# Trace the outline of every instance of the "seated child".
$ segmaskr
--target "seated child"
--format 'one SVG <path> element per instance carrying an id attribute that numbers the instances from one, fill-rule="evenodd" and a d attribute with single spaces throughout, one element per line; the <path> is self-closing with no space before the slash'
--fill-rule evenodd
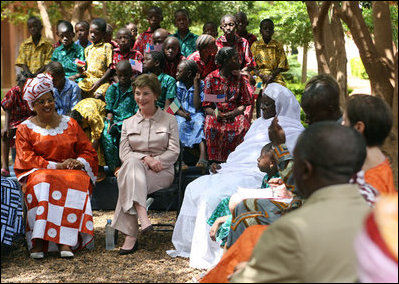
<path id="1" fill-rule="evenodd" d="M 232 220 L 232 214 L 234 211 L 235 206 L 239 203 L 240 199 L 236 197 L 238 196 L 233 195 L 229 197 L 222 200 L 216 208 L 207 222 L 211 226 L 210 231 L 210 236 L 212 240 L 220 242 L 220 246 L 224 247 L 228 236 L 230 231 L 230 227 Z M 262 149 L 260 155 L 258 159 L 258 166 L 259 170 L 266 173 L 262 181 L 261 188 L 270 188 L 269 180 L 273 178 L 280 178 L 278 171 L 277 164 L 272 152 L 273 151 L 271 143 L 267 143 Z"/>
<path id="2" fill-rule="evenodd" d="M 217 69 L 219 69 L 215 62 L 215 57 L 218 49 L 215 43 L 215 38 L 207 34 L 202 34 L 204 35 L 199 36 L 196 42 L 197 51 L 190 55 L 187 59 L 191 59 L 195 61 L 199 67 L 200 77 L 203 81 L 208 74 Z"/>
<path id="3" fill-rule="evenodd" d="M 162 51 L 162 46 L 165 40 L 169 35 L 169 33 L 166 29 L 160 28 L 159 28 L 153 32 L 152 43 L 154 46 L 154 50 L 157 51 Z"/>
<path id="4" fill-rule="evenodd" d="M 172 77 L 162 72 L 165 64 L 165 57 L 162 52 L 154 51 L 149 52 L 151 53 L 145 53 L 144 57 L 143 66 L 143 73 L 153 73 L 158 76 L 158 80 L 159 80 L 161 84 L 162 92 L 156 102 L 157 106 L 166 111 L 168 110 L 170 104 L 172 103 L 176 96 L 176 80 Z M 136 113 L 138 109 L 138 105 L 137 104 L 135 111 Z"/>
<path id="5" fill-rule="evenodd" d="M 177 38 L 173 37 L 170 37 L 166 38 L 163 44 L 163 48 L 162 50 L 165 56 L 166 62 L 165 60 L 165 65 L 163 71 L 164 73 L 176 78 L 176 75 L 177 67 L 181 61 L 185 59 L 185 57 L 181 54 L 181 50 L 179 41 Z"/>
<path id="6" fill-rule="evenodd" d="M 109 43 L 110 43 L 113 49 L 114 49 L 118 48 L 118 44 L 117 42 L 113 40 L 113 27 L 109 24 L 107 24 L 106 31 L 106 33 L 104 37 L 104 42 Z"/>
<path id="7" fill-rule="evenodd" d="M 137 50 L 141 53 L 144 54 L 145 48 L 148 42 L 151 45 L 152 41 L 153 32 L 157 29 L 161 27 L 160 24 L 162 22 L 163 18 L 162 9 L 159 7 L 153 6 L 148 10 L 147 15 L 147 19 L 149 24 L 149 28 L 146 31 L 139 35 L 134 45 L 133 49 Z"/>
<path id="8" fill-rule="evenodd" d="M 129 22 L 125 27 L 130 30 L 132 35 L 131 40 L 130 50 L 131 48 L 132 50 L 135 43 L 138 31 L 137 25 L 135 23 L 131 22 Z"/>
<path id="9" fill-rule="evenodd" d="M 104 38 L 106 31 L 106 23 L 104 19 L 100 18 L 92 19 L 90 26 L 90 40 L 94 43 L 85 49 L 85 55 L 87 68 L 85 72 L 83 69 L 79 68 L 80 76 L 84 78 L 78 84 L 82 91 L 82 98 L 93 97 L 97 98 L 102 97 L 104 98 L 106 91 L 109 86 L 108 80 L 112 74 L 110 67 L 112 63 L 112 45 L 104 42 Z"/>
<path id="10" fill-rule="evenodd" d="M 208 22 L 203 25 L 203 34 L 207 34 L 212 36 L 213 38 L 217 39 L 218 35 L 218 26 L 213 22 Z"/>
<path id="11" fill-rule="evenodd" d="M 59 115 L 69 115 L 72 109 L 81 99 L 81 91 L 77 83 L 68 79 L 65 75 L 64 69 L 60 62 L 56 62 L 52 61 L 46 67 L 46 72 L 52 76 L 54 88 L 53 93 L 56 105 L 55 106 L 56 110 Z"/>
<path id="12" fill-rule="evenodd" d="M 57 40 L 52 46 L 54 50 L 58 47 L 62 45 L 60 37 L 57 34 L 58 38 L 58 42 Z M 57 21 L 56 30 L 56 35 L 57 33 L 57 32 L 59 25 L 63 23 L 64 22 L 66 21 L 64 20 L 59 20 Z"/>
<path id="13" fill-rule="evenodd" d="M 181 52 L 184 57 L 188 57 L 191 54 L 196 51 L 196 42 L 198 35 L 193 34 L 189 29 L 190 22 L 191 22 L 188 11 L 185 9 L 180 9 L 175 12 L 174 17 L 174 23 L 177 28 L 177 32 L 172 35 L 178 39 L 181 47 Z"/>
<path id="14" fill-rule="evenodd" d="M 106 119 L 104 123 L 104 129 L 102 135 L 102 143 L 105 154 L 105 161 L 111 171 L 114 172 L 117 168 L 121 166 L 121 162 L 119 158 L 119 144 L 123 120 L 128 118 L 135 114 L 136 104 L 132 84 L 132 76 L 133 72 L 130 64 L 126 59 L 121 61 L 116 64 L 116 73 L 118 77 L 118 83 L 113 84 L 109 87 L 105 96 L 106 106 Z"/>
<path id="15" fill-rule="evenodd" d="M 83 61 L 85 60 L 84 53 L 84 48 L 77 44 L 72 41 L 75 35 L 73 31 L 73 27 L 71 23 L 67 21 L 63 21 L 59 23 L 57 30 L 57 35 L 60 39 L 61 43 L 61 46 L 57 47 L 54 51 L 51 58 L 52 62 L 60 62 L 65 72 L 65 76 L 71 80 L 75 80 L 75 77 L 79 77 L 77 66 L 74 62 L 75 58 Z"/>
<path id="16" fill-rule="evenodd" d="M 104 128 L 105 108 L 106 105 L 104 101 L 100 99 L 90 98 L 86 98 L 77 103 L 74 107 L 70 114 L 71 118 L 75 119 L 84 131 L 86 135 L 91 142 L 93 147 L 96 151 L 98 156 L 98 161 L 99 169 L 97 178 L 96 182 L 102 181 L 105 177 L 105 173 L 103 168 L 105 165 L 104 153 L 102 146 L 100 142 L 102 132 Z"/>
<path id="17" fill-rule="evenodd" d="M 88 40 L 89 34 L 89 30 L 90 26 L 88 22 L 86 21 L 81 21 L 75 24 L 75 32 L 78 39 L 74 42 L 84 48 L 85 48 L 92 44 L 92 42 Z"/>
<path id="18" fill-rule="evenodd" d="M 9 151 L 10 147 L 15 149 L 15 136 L 18 125 L 34 114 L 28 105 L 27 101 L 23 99 L 22 89 L 29 75 L 22 71 L 23 72 L 17 73 L 16 79 L 17 85 L 11 88 L 5 95 L 1 102 L 1 106 L 5 112 L 5 116 L 4 127 L 2 125 L 1 132 L 2 141 L 1 146 L 1 152 L 2 161 L 1 176 L 10 177 L 9 164 Z"/>
<path id="19" fill-rule="evenodd" d="M 198 71 L 199 71 L 198 67 L 194 60 L 184 60 L 178 65 L 176 77 L 177 81 L 176 98 L 178 100 L 180 107 L 176 113 L 176 117 L 178 125 L 180 140 L 184 147 L 193 148 L 194 144 L 199 144 L 200 155 L 196 166 L 199 167 L 207 168 L 206 152 L 204 139 L 205 139 L 203 128 L 205 118 L 202 110 L 201 103 L 203 101 L 204 93 L 203 94 L 204 83 L 200 80 Z"/>
<path id="20" fill-rule="evenodd" d="M 236 30 L 237 30 L 236 19 L 233 15 L 224 15 L 221 19 L 220 27 L 224 34 L 216 40 L 216 44 L 220 50 L 222 47 L 231 47 L 235 48 L 239 56 L 240 69 L 244 72 L 248 72 L 252 70 L 249 69 L 255 68 L 256 64 L 251 51 L 248 41 L 244 38 L 237 35 Z"/>
<path id="21" fill-rule="evenodd" d="M 249 24 L 247 16 L 245 13 L 240 11 L 241 12 L 236 13 L 235 16 L 237 23 L 237 34 L 241 37 L 245 38 L 248 41 L 250 48 L 254 42 L 257 41 L 257 37 L 253 34 L 248 32 L 247 29 L 248 24 Z"/>
<path id="22" fill-rule="evenodd" d="M 53 49 L 51 42 L 44 38 L 41 34 L 43 27 L 40 19 L 36 17 L 30 17 L 27 22 L 28 30 L 31 36 L 20 45 L 19 52 L 15 65 L 21 67 L 28 77 L 34 77 L 38 74 L 43 72 L 46 64 L 50 62 Z"/>
<path id="23" fill-rule="evenodd" d="M 136 60 L 142 62 L 144 57 L 140 52 L 136 50 L 130 49 L 130 43 L 132 38 L 131 31 L 126 28 L 122 28 L 117 31 L 116 40 L 119 47 L 113 50 L 113 61 L 111 69 L 115 72 L 116 65 L 121 61 L 125 60 L 129 61 L 129 59 Z M 133 70 L 133 76 L 135 77 L 141 73 L 137 70 Z M 115 77 L 114 82 L 119 82 L 115 73 L 116 78 Z"/>

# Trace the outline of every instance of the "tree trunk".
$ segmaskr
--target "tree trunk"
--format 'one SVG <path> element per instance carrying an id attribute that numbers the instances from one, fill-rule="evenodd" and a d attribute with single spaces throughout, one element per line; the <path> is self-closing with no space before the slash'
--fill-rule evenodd
<path id="1" fill-rule="evenodd" d="M 329 74 L 335 78 L 336 78 L 340 88 L 340 105 L 344 106 L 347 96 L 347 60 L 346 55 L 344 34 L 341 22 L 336 13 L 334 5 L 331 10 L 331 15 L 328 15 L 329 10 L 334 2 L 324 1 L 319 7 L 315 1 L 305 1 L 307 8 L 308 14 L 310 18 L 313 32 L 316 51 L 316 55 L 318 64 L 318 72 Z"/>
<path id="2" fill-rule="evenodd" d="M 74 7 L 73 9 L 71 22 L 74 27 L 76 23 L 84 19 L 84 14 L 87 9 L 91 6 L 92 1 L 75 1 Z"/>
<path id="3" fill-rule="evenodd" d="M 307 58 L 308 48 L 308 44 L 306 44 L 303 46 L 303 50 L 302 67 L 302 73 L 301 82 L 304 83 L 307 81 Z"/>
<path id="4" fill-rule="evenodd" d="M 393 128 L 382 149 L 390 158 L 395 178 L 395 184 L 398 189 L 398 89 L 398 54 L 392 39 L 392 29 L 390 20 L 388 3 L 386 1 L 382 2 L 373 2 L 374 34 L 374 42 L 363 18 L 358 1 L 342 1 L 342 8 L 338 8 L 339 15 L 349 28 L 355 43 L 358 47 L 360 56 L 370 80 L 372 93 L 385 99 L 387 103 L 391 106 L 393 114 Z"/>
<path id="5" fill-rule="evenodd" d="M 50 22 L 46 7 L 45 6 L 45 1 L 37 1 L 37 3 L 43 23 L 43 25 L 45 32 L 45 37 L 51 41 L 54 41 L 54 37 L 52 29 L 51 22 Z"/>

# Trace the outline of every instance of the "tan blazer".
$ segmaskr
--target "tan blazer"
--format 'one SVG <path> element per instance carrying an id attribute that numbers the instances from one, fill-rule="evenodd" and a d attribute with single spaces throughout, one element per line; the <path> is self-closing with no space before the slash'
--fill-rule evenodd
<path id="1" fill-rule="evenodd" d="M 357 185 L 345 184 L 322 188 L 311 195 L 302 207 L 287 214 L 276 221 L 264 232 L 254 249 L 251 258 L 244 270 L 233 277 L 232 282 L 281 282 L 300 282 L 304 283 L 319 282 L 353 282 L 357 281 L 356 266 L 356 258 L 354 248 L 354 238 L 362 226 L 365 218 L 370 209 L 358 190 Z"/>
<path id="2" fill-rule="evenodd" d="M 178 128 L 176 118 L 172 115 L 158 108 L 156 112 L 152 118 L 146 119 L 141 115 L 140 111 L 133 116 L 125 120 L 122 127 L 120 146 L 120 158 L 122 163 L 133 156 L 140 160 L 146 156 L 150 155 L 159 159 L 165 168 L 171 167 L 177 160 L 180 149 Z"/>

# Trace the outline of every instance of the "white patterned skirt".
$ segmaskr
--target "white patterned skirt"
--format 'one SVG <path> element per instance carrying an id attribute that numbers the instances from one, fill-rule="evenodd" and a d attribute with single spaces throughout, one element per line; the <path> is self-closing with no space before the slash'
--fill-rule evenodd
<path id="1" fill-rule="evenodd" d="M 90 194 L 91 188 L 90 177 L 84 172 L 80 170 L 64 170 L 42 169 L 34 172 L 29 175 L 27 180 L 25 194 L 25 200 L 27 207 L 27 219 L 26 236 L 28 248 L 31 249 L 36 239 L 42 239 L 46 241 L 42 251 L 58 251 L 58 244 L 62 244 L 70 246 L 74 252 L 84 247 L 93 240 L 94 227 L 90 199 Z"/>

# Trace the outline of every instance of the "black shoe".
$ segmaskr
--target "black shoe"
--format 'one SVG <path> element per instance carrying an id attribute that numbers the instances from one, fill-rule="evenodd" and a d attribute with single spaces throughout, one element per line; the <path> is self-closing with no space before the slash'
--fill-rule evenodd
<path id="1" fill-rule="evenodd" d="M 125 255 L 134 253 L 138 248 L 138 241 L 137 239 L 132 249 L 128 250 L 125 250 L 121 248 L 119 250 L 119 255 Z"/>
<path id="2" fill-rule="evenodd" d="M 151 225 L 147 227 L 140 232 L 144 235 L 145 235 L 153 231 L 154 229 L 152 225 Z"/>

